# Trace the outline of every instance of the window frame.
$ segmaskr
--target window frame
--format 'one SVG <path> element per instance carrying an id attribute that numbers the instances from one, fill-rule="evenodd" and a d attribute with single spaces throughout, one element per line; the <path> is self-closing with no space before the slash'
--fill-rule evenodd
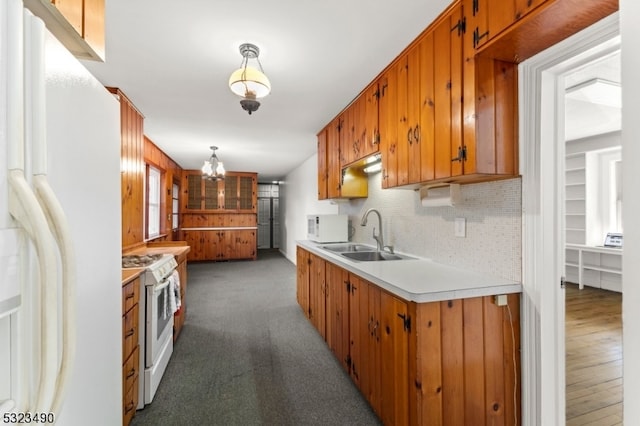
<path id="1" fill-rule="evenodd" d="M 162 181 L 164 173 L 162 170 L 152 165 L 147 164 L 145 176 L 146 177 L 145 194 L 145 234 L 147 241 L 158 237 L 162 235 L 162 211 Z M 151 193 L 152 189 L 151 186 L 156 179 L 158 181 L 154 192 L 157 196 L 157 202 L 152 200 Z M 152 224 L 155 224 L 156 229 L 151 228 Z M 155 213 L 151 210 L 155 210 Z"/>

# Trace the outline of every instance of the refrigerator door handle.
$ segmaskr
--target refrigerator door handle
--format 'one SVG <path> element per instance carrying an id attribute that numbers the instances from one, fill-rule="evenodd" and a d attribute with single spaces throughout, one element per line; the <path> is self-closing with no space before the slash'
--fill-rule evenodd
<path id="1" fill-rule="evenodd" d="M 39 276 L 42 308 L 41 329 L 41 358 L 36 403 L 32 410 L 39 412 L 49 412 L 53 395 L 57 370 L 57 331 L 56 327 L 57 319 L 57 296 L 56 292 L 57 278 L 57 263 L 54 239 L 49 229 L 46 218 L 33 192 L 25 179 L 23 170 L 9 170 L 8 178 L 9 190 L 9 211 L 12 216 L 26 232 L 35 246 L 39 267 Z M 25 369 L 29 367 L 23 361 L 21 375 L 25 375 Z"/>
<path id="2" fill-rule="evenodd" d="M 70 229 L 64 211 L 47 178 L 46 111 L 46 105 L 44 57 L 45 45 L 45 23 L 39 18 L 31 16 L 26 21 L 26 43 L 29 47 L 25 56 L 27 79 L 32 94 L 27 101 L 27 109 L 31 111 L 31 125 L 26 128 L 31 136 L 33 177 L 32 182 L 37 199 L 41 206 L 59 250 L 62 265 L 62 330 L 62 346 L 60 366 L 55 385 L 51 411 L 56 413 L 60 411 L 75 357 L 76 338 L 75 327 L 76 322 L 75 307 L 76 262 Z M 58 324 L 56 317 L 54 323 Z"/>

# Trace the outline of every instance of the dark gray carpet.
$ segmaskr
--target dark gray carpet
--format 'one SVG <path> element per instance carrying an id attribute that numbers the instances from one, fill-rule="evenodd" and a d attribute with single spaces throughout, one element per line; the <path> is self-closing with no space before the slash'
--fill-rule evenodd
<path id="1" fill-rule="evenodd" d="M 186 302 L 188 307 L 186 323 L 175 345 L 173 355 L 153 402 L 134 416 L 133 425 L 380 425 L 379 421 L 317 332 L 304 316 L 295 299 L 295 266 L 276 251 L 260 252 L 257 261 L 189 264 Z"/>

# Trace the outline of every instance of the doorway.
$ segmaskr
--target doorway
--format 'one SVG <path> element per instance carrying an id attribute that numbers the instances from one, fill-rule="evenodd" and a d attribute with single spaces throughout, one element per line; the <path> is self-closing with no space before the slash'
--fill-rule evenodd
<path id="1" fill-rule="evenodd" d="M 566 284 L 565 291 L 565 379 L 566 425 L 599 424 L 613 425 L 622 423 L 622 325 L 621 321 L 622 291 L 622 249 L 611 236 L 622 236 L 621 145 L 621 100 L 620 51 L 610 52 L 603 48 L 602 55 L 587 63 L 581 63 L 559 76 L 564 88 L 565 105 L 564 126 L 565 131 L 564 186 L 564 203 L 565 269 Z"/>
<path id="2" fill-rule="evenodd" d="M 257 222 L 258 230 L 258 249 L 275 249 L 279 248 L 279 237 L 280 233 L 279 214 L 279 185 L 274 183 L 270 184 L 264 183 L 259 183 L 257 196 L 258 208 Z"/>
<path id="3" fill-rule="evenodd" d="M 614 14 L 587 29 L 520 64 L 519 81 L 520 117 L 528 117 L 520 122 L 521 147 L 520 154 L 520 168 L 522 176 L 523 240 L 522 248 L 523 264 L 522 327 L 523 345 L 522 367 L 523 375 L 523 424 L 566 424 L 565 311 L 565 295 L 562 278 L 565 272 L 565 202 L 564 198 L 565 170 L 565 122 L 564 76 L 570 71 L 620 49 L 618 14 Z"/>

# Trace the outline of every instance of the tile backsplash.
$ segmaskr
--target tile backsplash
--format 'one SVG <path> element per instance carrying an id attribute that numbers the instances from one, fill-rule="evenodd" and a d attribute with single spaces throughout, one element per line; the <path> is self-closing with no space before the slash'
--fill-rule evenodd
<path id="1" fill-rule="evenodd" d="M 367 226 L 361 228 L 360 219 L 368 208 L 376 208 L 382 215 L 384 241 L 386 245 L 393 245 L 396 251 L 425 257 L 444 264 L 465 268 L 516 281 L 521 281 L 521 182 L 520 178 L 475 184 L 461 185 L 461 201 L 454 206 L 432 207 L 422 207 L 418 191 L 401 189 L 381 189 L 380 172 L 369 177 L 369 195 L 367 199 L 344 202 L 339 205 L 340 213 L 349 215 L 352 225 L 352 241 L 369 244 L 376 244 L 371 235 L 374 227 L 378 228 L 376 215 L 370 215 Z M 466 218 L 466 237 L 454 236 L 454 223 L 456 218 Z"/>

